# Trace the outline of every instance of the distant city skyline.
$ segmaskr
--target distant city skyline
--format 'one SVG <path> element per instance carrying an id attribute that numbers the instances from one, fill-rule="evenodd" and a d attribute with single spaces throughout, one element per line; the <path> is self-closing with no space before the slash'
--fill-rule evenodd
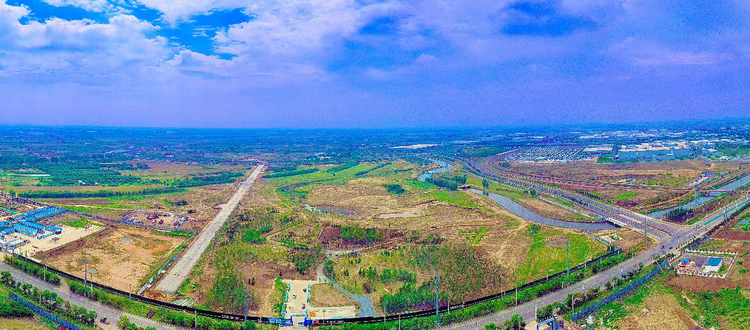
<path id="1" fill-rule="evenodd" d="M 696 121 L 750 117 L 750 2 L 738 0 L 706 2 L 624 0 L 496 1 L 447 2 L 316 0 L 303 3 L 289 1 L 195 0 L 179 2 L 162 0 L 0 0 L 0 125 L 53 125 L 232 128 L 334 128 L 471 127 L 639 123 L 653 121 Z"/>

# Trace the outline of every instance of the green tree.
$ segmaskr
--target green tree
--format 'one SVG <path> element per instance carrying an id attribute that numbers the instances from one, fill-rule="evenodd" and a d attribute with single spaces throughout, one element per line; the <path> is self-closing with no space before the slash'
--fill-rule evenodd
<path id="1" fill-rule="evenodd" d="M 486 178 L 482 180 L 482 185 L 484 189 L 489 189 L 489 182 Z"/>

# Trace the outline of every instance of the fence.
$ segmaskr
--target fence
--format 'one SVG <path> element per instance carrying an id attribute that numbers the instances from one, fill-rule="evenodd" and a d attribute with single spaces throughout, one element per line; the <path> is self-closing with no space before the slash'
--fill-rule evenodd
<path id="1" fill-rule="evenodd" d="M 574 322 L 585 317 L 589 314 L 619 298 L 633 290 L 652 278 L 660 272 L 664 267 L 668 265 L 668 260 L 665 259 L 653 270 L 646 275 L 640 278 L 634 282 L 601 300 L 571 315 L 571 321 Z"/>
<path id="2" fill-rule="evenodd" d="M 608 246 L 612 246 L 614 245 L 610 242 L 597 235 L 593 234 L 591 231 L 587 230 L 586 229 L 585 233 L 597 240 Z"/>
<path id="3" fill-rule="evenodd" d="M 89 285 L 115 295 L 124 296 L 137 301 L 156 306 L 217 319 L 237 321 L 244 321 L 244 315 L 217 312 L 178 305 L 149 298 L 127 292 L 94 282 L 88 281 Z M 567 274 L 566 270 L 545 277 L 522 285 L 516 288 L 510 289 L 500 293 L 469 301 L 456 305 L 439 307 L 440 312 L 444 312 L 461 309 L 514 294 L 519 291 L 541 284 Z M 415 312 L 388 315 L 383 317 L 364 317 L 341 319 L 325 319 L 319 320 L 319 324 L 368 323 L 372 323 L 401 320 L 435 315 L 434 309 Z M 605 259 L 622 253 L 622 248 L 616 248 L 608 253 L 571 268 L 571 272 L 586 268 Z M 48 270 L 62 277 L 76 281 L 83 282 L 82 278 L 64 272 L 49 266 Z M 258 323 L 270 324 L 271 317 L 247 316 L 248 320 Z M 36 265 L 43 267 L 40 263 L 17 254 L 15 257 Z"/>
<path id="4" fill-rule="evenodd" d="M 35 313 L 40 315 L 52 321 L 57 324 L 66 328 L 70 330 L 86 330 L 56 315 L 51 313 L 44 309 L 23 298 L 12 292 L 10 292 L 9 297 L 13 300 L 18 302 L 31 310 Z"/>

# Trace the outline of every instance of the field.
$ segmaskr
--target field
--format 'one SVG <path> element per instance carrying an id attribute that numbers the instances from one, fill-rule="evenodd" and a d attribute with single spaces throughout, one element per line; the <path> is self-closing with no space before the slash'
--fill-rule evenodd
<path id="1" fill-rule="evenodd" d="M 49 326 L 44 324 L 34 317 L 30 318 L 20 318 L 6 319 L 0 318 L 0 325 L 3 330 L 47 330 L 54 329 Z"/>
<path id="2" fill-rule="evenodd" d="M 320 307 L 330 307 L 349 306 L 356 305 L 356 302 L 344 295 L 329 284 L 316 284 L 311 286 L 310 299 L 311 306 Z"/>
<path id="3" fill-rule="evenodd" d="M 515 270 L 516 282 L 520 284 L 540 278 L 566 269 L 566 251 L 565 244 L 568 239 L 570 246 L 570 265 L 573 266 L 606 253 L 606 246 L 592 238 L 587 236 L 576 235 L 568 233 L 564 234 L 561 230 L 545 228 L 534 233 L 530 230 L 527 234 L 533 241 L 524 262 Z"/>
<path id="4" fill-rule="evenodd" d="M 542 269 L 565 269 L 565 247 L 553 238 L 559 236 L 571 239 L 571 265 L 602 254 L 607 247 L 580 232 L 532 226 L 483 196 L 461 190 L 451 191 L 415 179 L 421 172 L 434 166 L 397 161 L 387 162 L 321 166 L 271 170 L 268 176 L 257 181 L 238 209 L 213 242 L 215 247 L 205 254 L 180 292 L 180 296 L 191 299 L 198 305 L 225 311 L 241 311 L 242 286 L 250 292 L 250 312 L 255 315 L 272 315 L 278 312 L 276 293 L 276 278 L 312 280 L 324 276 L 335 279 L 340 285 L 353 294 L 369 296 L 379 313 L 421 308 L 434 298 L 433 279 L 436 268 L 441 278 L 441 295 L 456 303 L 506 289 L 519 282 L 545 276 Z M 535 238 L 552 237 L 546 245 L 533 243 Z M 402 305 L 406 299 L 417 301 L 416 305 Z M 543 201 L 546 206 L 565 210 Z M 462 175 L 455 171 L 443 175 Z"/>
<path id="5" fill-rule="evenodd" d="M 70 273 L 83 277 L 85 261 L 89 270 L 89 278 L 96 282 L 102 283 L 126 291 L 137 291 L 144 282 L 185 240 L 184 238 L 158 234 L 151 231 L 124 226 L 120 227 L 109 227 L 102 231 L 82 239 L 49 251 L 39 253 L 35 256 L 44 263 Z"/>

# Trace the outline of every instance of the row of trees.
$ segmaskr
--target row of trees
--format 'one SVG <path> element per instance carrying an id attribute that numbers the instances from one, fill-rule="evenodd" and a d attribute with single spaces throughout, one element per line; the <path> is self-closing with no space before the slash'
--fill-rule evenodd
<path id="1" fill-rule="evenodd" d="M 61 281 L 59 277 L 54 273 L 32 263 L 18 258 L 11 257 L 7 255 L 4 257 L 4 261 L 9 264 L 18 269 L 44 280 L 49 283 L 59 286 Z"/>
<path id="2" fill-rule="evenodd" d="M 174 187 L 164 187 L 162 188 L 156 188 L 144 189 L 136 191 L 117 191 L 109 190 L 87 191 L 45 191 L 41 190 L 37 191 L 28 191 L 19 193 L 19 196 L 32 199 L 45 198 L 59 199 L 72 198 L 102 198 L 124 196 L 135 196 L 150 195 L 165 194 L 183 192 L 184 188 Z"/>
<path id="3" fill-rule="evenodd" d="M 0 282 L 7 286 L 20 295 L 30 300 L 37 302 L 42 307 L 53 314 L 60 315 L 76 322 L 91 326 L 95 325 L 96 319 L 98 315 L 95 311 L 90 311 L 85 308 L 72 304 L 68 301 L 61 298 L 54 292 L 47 290 L 41 291 L 36 287 L 30 284 L 15 281 L 9 271 L 4 271 L 0 273 Z"/>
<path id="4" fill-rule="evenodd" d="M 510 319 L 506 320 L 503 324 L 499 325 L 492 323 L 486 324 L 484 328 L 486 330 L 520 330 L 525 329 L 526 324 L 522 316 L 518 314 L 513 314 Z"/>
<path id="5" fill-rule="evenodd" d="M 460 185 L 466 184 L 467 180 L 467 176 L 456 176 L 444 177 L 440 177 L 433 175 L 426 179 L 426 181 L 440 187 L 453 191 L 457 190 Z"/>

